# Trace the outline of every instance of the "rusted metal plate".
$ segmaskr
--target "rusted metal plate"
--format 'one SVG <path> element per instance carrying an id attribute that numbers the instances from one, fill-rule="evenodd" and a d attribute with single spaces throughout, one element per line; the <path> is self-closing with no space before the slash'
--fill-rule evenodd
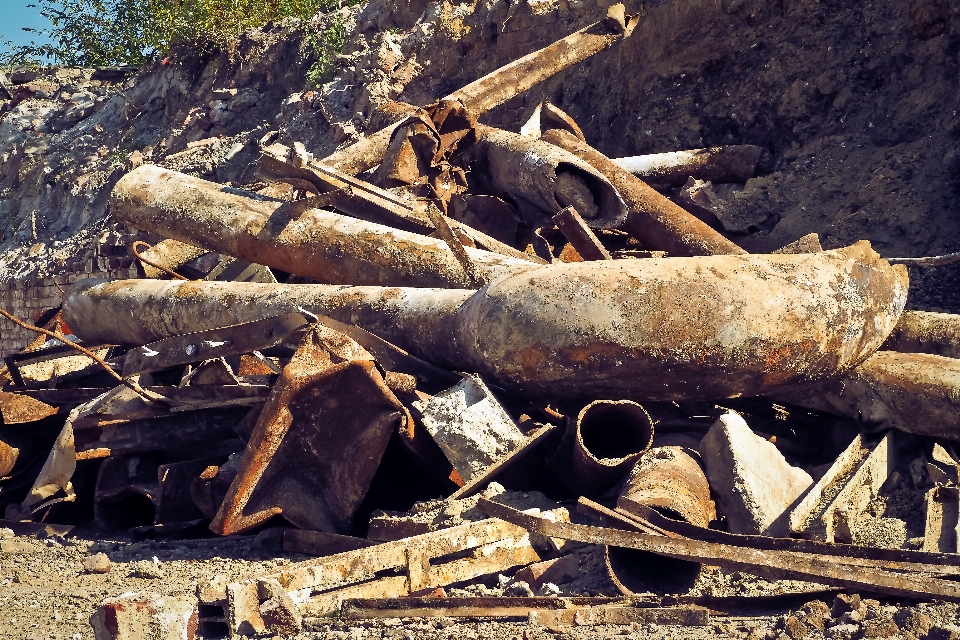
<path id="1" fill-rule="evenodd" d="M 2 416 L 2 423 L 6 425 L 23 424 L 37 421 L 57 413 L 56 408 L 34 398 L 16 393 L 0 392 L 0 416 Z M 0 476 L 6 475 L 0 472 Z"/>
<path id="2" fill-rule="evenodd" d="M 804 383 L 835 378 L 862 362 L 881 344 L 896 323 L 906 301 L 908 282 L 905 266 L 890 266 L 863 241 L 849 247 L 815 254 L 721 256 L 559 263 L 499 278 L 480 291 L 214 283 L 154 281 L 88 282 L 73 287 L 64 304 L 65 319 L 89 340 L 102 334 L 133 342 L 258 319 L 302 309 L 359 326 L 436 365 L 475 372 L 510 391 L 550 398 L 624 398 L 636 400 L 712 399 L 763 394 Z"/>
<path id="3" fill-rule="evenodd" d="M 300 606 L 301 613 L 306 616 L 331 616 L 340 612 L 343 602 L 349 599 L 362 598 L 392 598 L 401 597 L 409 594 L 409 581 L 407 575 L 401 576 L 390 576 L 313 595 Z"/>
<path id="4" fill-rule="evenodd" d="M 960 386 L 960 360 L 934 355 L 878 351 L 845 376 L 815 385 L 798 386 L 771 394 L 775 400 L 854 419 L 872 431 L 892 428 L 921 435 L 960 442 L 960 400 L 956 391 Z"/>
<path id="5" fill-rule="evenodd" d="M 597 597 L 574 597 L 564 598 L 536 596 L 528 597 L 485 597 L 422 597 L 411 596 L 390 598 L 353 598 L 344 600 L 340 613 L 343 620 L 354 620 L 388 618 L 435 617 L 522 618 L 527 618 L 530 611 L 545 611 L 563 609 L 570 607 L 585 607 L 619 605 L 630 605 L 631 601 L 625 598 Z"/>
<path id="6" fill-rule="evenodd" d="M 542 140 L 565 149 L 588 163 L 604 174 L 626 202 L 629 212 L 622 228 L 640 240 L 646 248 L 667 251 L 670 256 L 731 255 L 746 254 L 744 250 L 625 170 L 611 160 L 570 133 L 560 130 L 551 130 L 542 135 Z"/>
<path id="7" fill-rule="evenodd" d="M 643 550 L 674 558 L 694 561 L 753 574 L 769 579 L 796 579 L 902 597 L 934 597 L 951 601 L 960 601 L 960 582 L 924 574 L 922 565 L 918 571 L 910 571 L 906 565 L 897 565 L 891 570 L 876 567 L 845 564 L 839 557 L 795 552 L 766 550 L 709 542 L 551 521 L 524 513 L 482 498 L 478 503 L 483 511 L 495 517 L 505 519 L 539 534 L 590 543 Z"/>
<path id="8" fill-rule="evenodd" d="M 626 15 L 623 4 L 615 4 L 609 8 L 605 18 L 561 39 L 554 43 L 520 58 L 473 82 L 444 98 L 451 101 L 459 101 L 468 109 L 479 114 L 488 111 L 558 73 L 630 36 L 639 21 L 638 16 Z M 378 165 L 383 157 L 392 134 L 398 124 L 393 124 L 372 135 L 325 158 L 322 162 L 354 176 Z M 405 115 L 404 110 L 395 110 L 395 116 L 399 120 Z"/>
<path id="9" fill-rule="evenodd" d="M 317 324 L 308 333 L 280 377 L 264 407 L 246 449 L 236 477 L 210 529 L 222 535 L 244 531 L 278 515 L 299 527 L 344 534 L 351 528 L 354 512 L 365 496 L 392 433 L 411 417 L 385 384 L 371 355 L 349 337 Z"/>
<path id="10" fill-rule="evenodd" d="M 239 324 L 216 329 L 177 336 L 128 350 L 124 360 L 123 375 L 128 376 L 146 372 L 159 371 L 170 367 L 233 355 L 265 350 L 282 342 L 289 334 L 309 322 L 299 311 L 252 322 Z"/>

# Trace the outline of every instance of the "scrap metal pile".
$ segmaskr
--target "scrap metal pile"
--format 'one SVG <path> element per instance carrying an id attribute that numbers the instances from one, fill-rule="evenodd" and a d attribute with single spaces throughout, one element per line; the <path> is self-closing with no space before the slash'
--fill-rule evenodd
<path id="1" fill-rule="evenodd" d="M 753 175 L 762 150 L 744 146 L 611 160 L 589 146 L 579 126 L 558 108 L 544 102 L 518 134 L 482 125 L 477 118 L 538 82 L 628 37 L 637 20 L 616 4 L 604 20 L 509 65 L 426 107 L 390 104 L 377 115 L 390 126 L 322 160 L 269 134 L 261 141 L 263 190 L 254 194 L 146 164 L 130 172 L 115 187 L 110 208 L 116 221 L 169 238 L 139 253 L 146 279 L 80 282 L 68 292 L 62 308 L 37 321 L 48 330 L 29 349 L 7 358 L 0 438 L 0 488 L 9 521 L 84 519 L 91 505 L 95 525 L 149 536 L 245 533 L 279 525 L 283 549 L 321 556 L 237 583 L 200 585 L 200 623 L 234 633 L 294 632 L 305 617 L 341 611 L 346 618 L 418 615 L 528 617 L 539 624 L 648 621 L 700 624 L 735 605 L 720 599 L 654 597 L 688 592 L 706 564 L 775 579 L 793 579 L 890 596 L 960 600 L 957 576 L 958 458 L 951 444 L 960 434 L 960 316 L 906 311 L 908 270 L 881 258 L 866 241 L 824 252 L 812 236 L 771 255 L 750 255 L 720 233 L 707 182 L 742 182 Z M 568 541 L 605 545 L 608 576 L 625 597 L 558 600 L 547 596 L 468 601 L 419 597 L 443 587 L 522 567 L 527 585 L 562 584 Z M 862 542 L 870 507 L 891 486 L 926 492 L 925 533 L 883 548 Z M 469 500 L 490 517 L 446 528 L 388 511 L 422 499 Z M 502 489 L 542 492 L 558 503 L 519 510 Z M 146 614 L 109 600 L 101 617 Z"/>

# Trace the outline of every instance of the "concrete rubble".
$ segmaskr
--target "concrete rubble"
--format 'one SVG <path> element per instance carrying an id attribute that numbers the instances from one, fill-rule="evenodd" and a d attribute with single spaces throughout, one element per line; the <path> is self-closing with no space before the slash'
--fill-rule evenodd
<path id="1" fill-rule="evenodd" d="M 37 336 L 25 349 L 4 355 L 0 396 L 0 558 L 32 557 L 87 528 L 152 544 L 226 544 L 270 560 L 193 581 L 188 592 L 157 593 L 181 568 L 165 555 L 120 557 L 112 544 L 90 545 L 76 563 L 91 580 L 134 579 L 144 589 L 101 600 L 89 623 L 97 640 L 296 636 L 350 621 L 389 626 L 388 620 L 496 620 L 560 634 L 579 627 L 656 631 L 665 626 L 729 635 L 740 621 L 777 613 L 767 629 L 750 628 L 747 638 L 960 637 L 949 616 L 924 613 L 960 602 L 960 315 L 908 311 L 911 272 L 861 239 L 824 251 L 815 234 L 768 253 L 737 243 L 766 217 L 730 204 L 723 195 L 756 177 L 766 149 L 747 143 L 611 158 L 598 151 L 572 116 L 544 99 L 517 132 L 498 126 L 490 112 L 591 57 L 624 45 L 645 18 L 613 3 L 591 22 L 454 90 L 446 84 L 418 105 L 383 99 L 367 136 L 339 121 L 339 148 L 311 154 L 304 143 L 268 127 L 254 144 L 205 135 L 254 116 L 268 100 L 250 87 L 211 87 L 209 107 L 184 116 L 190 135 L 179 168 L 133 151 L 107 175 L 112 219 L 134 230 L 101 243 L 126 276 L 67 283 L 61 304 L 28 318 L 4 317 Z M 112 111 L 150 109 L 150 99 L 125 107 L 117 86 L 128 72 L 103 72 L 96 91 L 67 92 L 57 126 L 104 123 Z M 54 80 L 22 70 L 11 80 L 38 97 Z M 322 98 L 303 96 L 290 109 L 324 108 Z M 222 169 L 186 171 L 209 155 Z M 253 169 L 229 168 L 241 153 Z"/>

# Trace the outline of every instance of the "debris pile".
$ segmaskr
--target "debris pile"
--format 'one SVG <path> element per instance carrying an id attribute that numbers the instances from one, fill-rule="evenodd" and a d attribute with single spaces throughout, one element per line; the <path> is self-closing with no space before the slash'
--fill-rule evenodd
<path id="1" fill-rule="evenodd" d="M 772 254 L 749 254 L 716 230 L 729 226 L 708 185 L 751 178 L 761 151 L 744 145 L 610 160 L 588 144 L 578 124 L 554 105 L 543 103 L 518 134 L 481 124 L 477 118 L 548 77 L 630 36 L 639 19 L 615 4 L 604 19 L 422 108 L 396 102 L 381 109 L 386 128 L 321 160 L 265 134 L 259 173 L 271 186 L 253 194 L 145 163 L 118 180 L 110 199 L 115 220 L 168 238 L 151 247 L 132 246 L 146 278 L 111 282 L 86 280 L 69 290 L 62 307 L 35 319 L 36 343 L 7 359 L 0 409 L 0 493 L 8 522 L 86 522 L 148 538 L 255 533 L 287 552 L 317 556 L 242 580 L 201 583 L 195 599 L 139 593 L 108 599 L 91 621 L 98 638 L 131 638 L 160 624 L 166 637 L 297 633 L 311 619 L 338 614 L 345 620 L 408 617 L 524 618 L 536 625 L 669 624 L 701 626 L 744 610 L 797 609 L 782 624 L 789 638 L 861 623 L 895 625 L 879 601 L 818 590 L 748 600 L 707 593 L 708 567 L 895 598 L 960 601 L 958 457 L 959 320 L 948 315 L 906 311 L 907 269 L 879 257 L 866 241 L 826 252 L 812 236 Z M 109 572 L 109 557 L 90 556 L 87 572 Z M 605 580 L 618 594 L 581 585 Z M 159 568 L 147 561 L 137 571 L 154 577 Z M 679 199 L 661 192 L 683 186 Z"/>

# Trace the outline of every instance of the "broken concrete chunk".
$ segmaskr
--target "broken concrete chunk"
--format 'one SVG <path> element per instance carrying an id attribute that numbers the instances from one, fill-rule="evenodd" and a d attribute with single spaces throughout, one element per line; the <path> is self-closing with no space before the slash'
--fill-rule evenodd
<path id="1" fill-rule="evenodd" d="M 421 413 L 424 426 L 440 447 L 462 479 L 467 482 L 520 445 L 524 439 L 523 434 L 479 376 L 467 375 L 459 384 L 423 402 L 413 404 Z"/>
<path id="2" fill-rule="evenodd" d="M 186 596 L 164 596 L 143 592 L 137 592 L 106 599 L 90 619 L 97 640 L 194 640 L 198 623 L 197 602 L 195 598 Z"/>
<path id="3" fill-rule="evenodd" d="M 894 431 L 890 431 L 875 445 L 869 442 L 864 435 L 858 435 L 820 480 L 808 490 L 789 516 L 789 527 L 791 532 L 806 538 L 830 542 L 838 541 L 838 532 L 842 540 L 850 542 L 849 538 L 844 539 L 850 528 L 848 523 L 856 521 L 866 508 L 869 502 L 878 492 L 896 466 L 896 458 L 893 442 Z"/>
<path id="4" fill-rule="evenodd" d="M 939 486 L 929 490 L 925 496 L 926 518 L 922 551 L 953 553 L 958 552 L 958 528 L 960 528 L 960 491 L 955 487 L 947 487 Z"/>
<path id="5" fill-rule="evenodd" d="M 564 584 L 575 580 L 579 574 L 579 554 L 572 554 L 558 558 L 528 565 L 515 574 L 514 580 L 518 582 L 525 582 L 533 589 L 538 589 L 545 583 Z"/>
<path id="6" fill-rule="evenodd" d="M 797 500 L 814 482 L 805 471 L 788 464 L 776 446 L 753 433 L 742 417 L 734 413 L 726 413 L 716 422 L 701 442 L 700 451 L 703 456 L 708 480 L 721 512 L 726 517 L 730 532 L 746 534 L 781 535 L 787 531 L 786 513 Z"/>

